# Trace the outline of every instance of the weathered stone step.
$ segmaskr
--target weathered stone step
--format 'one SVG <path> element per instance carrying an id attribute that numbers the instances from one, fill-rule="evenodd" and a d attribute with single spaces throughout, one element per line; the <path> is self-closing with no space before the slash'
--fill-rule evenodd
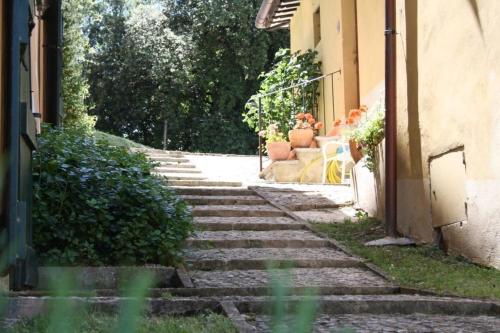
<path id="1" fill-rule="evenodd" d="M 177 181 L 173 180 L 168 182 L 170 186 L 183 187 L 241 187 L 243 183 L 239 182 L 223 181 L 199 180 L 181 180 Z"/>
<path id="2" fill-rule="evenodd" d="M 146 154 L 153 155 L 169 155 L 184 154 L 184 152 L 180 151 L 172 151 L 159 149 L 149 148 L 130 148 L 131 151 L 135 151 L 142 152 Z"/>
<path id="3" fill-rule="evenodd" d="M 284 212 L 270 205 L 200 205 L 193 208 L 193 216 L 207 216 L 230 217 L 238 217 L 247 216 L 262 217 L 266 217 L 287 216 Z"/>
<path id="4" fill-rule="evenodd" d="M 195 169 L 196 167 L 195 165 L 191 164 L 184 164 L 165 162 L 160 162 L 160 166 L 154 169 L 161 170 L 165 168 L 184 169 Z"/>
<path id="5" fill-rule="evenodd" d="M 332 315 L 337 314 L 381 314 L 388 313 L 406 315 L 417 313 L 424 314 L 443 315 L 482 316 L 495 316 L 500 319 L 500 304 L 492 300 L 470 299 L 455 297 L 445 297 L 398 293 L 399 294 L 371 295 L 321 295 L 314 297 L 318 305 L 319 313 Z M 265 313 L 275 301 L 272 297 L 240 297 L 233 300 L 235 304 L 241 312 L 248 313 Z M 291 305 L 297 304 L 303 301 L 303 297 L 293 296 L 284 297 L 284 301 Z"/>
<path id="6" fill-rule="evenodd" d="M 195 217 L 196 228 L 197 227 L 202 230 L 211 231 L 242 230 L 253 231 L 291 230 L 300 230 L 306 228 L 304 224 L 292 219 L 288 217 Z"/>
<path id="7" fill-rule="evenodd" d="M 188 159 L 184 158 L 180 158 L 165 156 L 167 157 L 157 157 L 152 160 L 160 162 L 179 163 L 188 163 L 191 161 Z"/>
<path id="8" fill-rule="evenodd" d="M 158 176 L 166 178 L 169 181 L 181 180 L 192 181 L 202 181 L 207 179 L 206 177 L 193 175 L 194 174 L 185 174 L 177 173 L 171 174 L 173 173 L 158 172 L 153 173 Z"/>
<path id="9" fill-rule="evenodd" d="M 267 201 L 258 196 L 214 196 L 192 195 L 182 195 L 181 197 L 188 202 L 195 205 L 262 205 L 267 203 Z"/>
<path id="10" fill-rule="evenodd" d="M 394 286 L 380 276 L 368 270 L 360 268 L 296 268 L 284 270 L 233 270 L 225 271 L 221 270 L 211 271 L 204 271 L 198 270 L 188 272 L 196 288 L 237 288 L 270 287 L 273 279 L 280 281 L 284 284 L 290 280 L 290 287 L 306 287 L 317 288 L 326 287 L 366 289 L 370 293 L 371 288 L 392 288 Z"/>
<path id="11" fill-rule="evenodd" d="M 336 250 L 332 248 L 303 248 L 299 249 L 253 248 L 237 248 L 233 249 L 228 249 L 188 250 L 186 257 L 188 268 L 200 270 L 246 270 L 250 269 L 265 270 L 271 263 L 273 267 L 315 268 L 336 267 L 362 267 L 363 263 L 358 259 L 350 256 L 341 251 Z"/>
<path id="12" fill-rule="evenodd" d="M 222 188 L 204 187 L 194 188 L 186 187 L 184 188 L 179 188 L 175 191 L 180 195 L 186 195 L 209 196 L 245 196 L 256 195 L 253 191 L 246 189 Z"/>
<path id="13" fill-rule="evenodd" d="M 183 158 L 184 156 L 182 153 L 178 152 L 167 152 L 165 153 L 147 153 L 148 157 L 154 159 L 159 158 L 170 157 L 179 158 Z"/>
<path id="14" fill-rule="evenodd" d="M 192 174 L 201 174 L 202 172 L 193 168 L 193 169 L 186 168 L 172 167 L 171 168 L 167 167 L 160 167 L 156 168 L 152 171 L 159 173 L 166 173 L 164 174 L 173 173 Z"/>
<path id="15" fill-rule="evenodd" d="M 314 332 L 355 332 L 360 333 L 383 332 L 439 332 L 443 333 L 468 332 L 498 332 L 500 325 L 500 318 L 491 316 L 465 316 L 424 314 L 416 313 L 411 315 L 391 314 L 346 314 L 330 315 L 324 314 L 316 317 L 312 325 Z M 257 332 L 269 333 L 273 332 L 272 327 L 272 318 L 267 315 L 254 315 L 252 314 L 248 316 L 247 323 L 251 325 Z M 291 316 L 283 317 L 284 331 L 292 330 L 296 322 L 296 317 Z"/>
<path id="16" fill-rule="evenodd" d="M 302 230 L 283 230 L 281 231 L 207 231 L 197 232 L 195 236 L 186 241 L 186 247 L 209 249 L 214 248 L 309 248 L 326 247 L 330 246 L 330 242 L 315 235 L 308 231 Z"/>

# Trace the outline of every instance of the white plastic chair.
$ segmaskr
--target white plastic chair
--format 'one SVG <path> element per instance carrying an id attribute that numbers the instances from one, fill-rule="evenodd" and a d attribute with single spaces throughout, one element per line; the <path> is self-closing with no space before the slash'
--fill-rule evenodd
<path id="1" fill-rule="evenodd" d="M 346 178 L 348 164 L 349 165 L 353 166 L 354 162 L 351 156 L 348 143 L 344 141 L 332 138 L 332 140 L 325 143 L 322 148 L 323 159 L 322 182 L 324 184 L 326 184 L 327 172 L 329 162 L 335 161 L 341 164 L 341 183 L 344 184 L 346 183 Z M 342 148 L 342 153 L 336 153 L 329 156 L 328 152 L 330 146 L 334 146 L 333 148 L 335 152 L 340 148 Z"/>

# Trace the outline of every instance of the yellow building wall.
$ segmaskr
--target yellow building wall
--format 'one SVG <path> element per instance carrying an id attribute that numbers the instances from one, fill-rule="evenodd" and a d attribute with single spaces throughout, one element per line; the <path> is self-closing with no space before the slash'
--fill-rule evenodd
<path id="1" fill-rule="evenodd" d="M 500 190 L 500 44 L 497 39 L 500 28 L 500 1 L 397 0 L 397 84 L 398 96 L 398 227 L 400 232 L 419 241 L 433 242 L 440 232 L 449 252 L 460 254 L 480 263 L 500 268 Z M 342 69 L 342 75 L 336 75 L 333 84 L 335 100 L 331 99 L 332 82 L 325 82 L 325 103 L 320 105 L 320 113 L 325 112 L 324 120 L 328 131 L 334 118 L 343 116 L 356 105 L 357 98 L 364 104 L 370 104 L 382 96 L 384 85 L 384 29 L 385 23 L 384 0 L 303 0 L 291 22 L 291 51 L 316 49 L 323 64 L 323 74 Z M 319 5 L 321 9 L 322 39 L 318 45 L 314 45 L 313 15 Z"/>
<path id="2" fill-rule="evenodd" d="M 385 37 L 384 33 L 385 27 L 385 0 L 356 0 L 357 14 L 357 30 L 359 69 L 359 91 L 361 104 L 370 105 L 374 103 L 381 95 L 384 88 L 385 66 Z"/>
<path id="3" fill-rule="evenodd" d="M 4 0 L 0 0 L 0 153 L 4 151 L 4 144 L 5 140 L 4 135 L 5 135 L 4 131 L 5 107 L 5 70 L 5 63 L 6 59 L 5 54 L 5 28 L 4 10 L 5 4 Z"/>
<path id="4" fill-rule="evenodd" d="M 359 106 L 357 71 L 357 49 L 355 24 L 356 14 L 355 3 L 351 0 L 303 0 L 293 17 L 290 26 L 291 52 L 305 51 L 312 49 L 318 51 L 318 60 L 322 62 L 322 71 L 324 75 L 340 70 L 341 74 L 336 74 L 325 79 L 321 84 L 319 90 L 322 95 L 319 99 L 319 119 L 324 122 L 326 131 L 332 129 L 334 120 L 345 118 L 350 110 Z M 313 16 L 320 7 L 321 21 L 321 40 L 316 46 L 314 40 L 314 31 Z"/>
<path id="5" fill-rule="evenodd" d="M 500 268 L 500 205 L 497 199 L 500 195 L 500 112 L 498 104 L 500 97 L 500 45 L 498 41 L 500 1 L 476 1 L 477 10 L 470 1 L 398 0 L 398 30 L 402 39 L 398 49 L 398 152 L 399 226 L 404 233 L 425 241 L 432 241 L 433 227 L 442 232 L 448 251 L 466 256 L 477 262 Z M 465 202 L 451 202 L 449 197 L 434 199 L 437 185 L 442 193 L 464 192 Z M 436 221 L 436 212 L 453 212 L 462 211 L 465 220 Z M 442 163 L 456 151 L 463 152 L 464 160 Z M 440 165 L 445 169 L 434 173 L 429 165 Z M 464 177 L 452 177 L 462 169 L 466 171 Z"/>

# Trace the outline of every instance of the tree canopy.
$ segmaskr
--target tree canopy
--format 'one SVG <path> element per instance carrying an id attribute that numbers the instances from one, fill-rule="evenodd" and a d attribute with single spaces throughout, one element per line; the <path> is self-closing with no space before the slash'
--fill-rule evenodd
<path id="1" fill-rule="evenodd" d="M 257 148 L 257 138 L 254 132 L 244 124 L 242 115 L 246 101 L 259 87 L 258 75 L 270 68 L 275 52 L 287 44 L 287 32 L 268 33 L 255 29 L 254 22 L 261 0 L 213 0 L 209 1 L 189 0 L 97 0 L 94 5 L 98 14 L 88 17 L 84 31 L 90 47 L 84 62 L 84 77 L 89 85 L 89 95 L 85 102 L 91 114 L 97 116 L 97 129 L 126 137 L 154 147 L 162 147 L 165 122 L 167 126 L 168 148 L 193 151 L 229 153 L 255 153 Z"/>

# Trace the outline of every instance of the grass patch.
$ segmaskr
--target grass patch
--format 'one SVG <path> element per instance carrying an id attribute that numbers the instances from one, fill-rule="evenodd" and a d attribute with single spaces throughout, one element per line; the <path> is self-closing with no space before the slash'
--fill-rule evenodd
<path id="1" fill-rule="evenodd" d="M 343 224 L 314 224 L 313 228 L 317 231 L 322 232 L 342 243 L 354 253 L 369 260 L 390 275 L 396 283 L 404 287 L 431 290 L 440 294 L 453 294 L 466 297 L 475 297 L 500 299 L 500 270 L 479 266 L 459 257 L 450 256 L 434 246 L 428 245 L 409 247 L 364 247 L 365 242 L 384 237 L 384 230 L 378 219 L 366 218 L 358 222 L 347 221 Z"/>
<path id="2" fill-rule="evenodd" d="M 148 333 L 152 332 L 163 333 L 236 333 L 237 331 L 229 319 L 221 315 L 211 313 L 190 317 L 173 317 L 143 318 L 138 326 L 140 328 L 134 333 Z M 72 321 L 74 323 L 69 327 L 71 333 L 106 333 L 117 332 L 119 320 L 117 316 L 94 313 L 87 313 Z M 36 319 L 27 321 L 20 322 L 12 328 L 8 329 L 6 333 L 30 333 L 32 332 L 43 333 L 51 331 L 51 320 L 45 317 L 41 317 Z"/>
<path id="3" fill-rule="evenodd" d="M 111 146 L 121 147 L 132 148 L 150 148 L 146 146 L 135 142 L 128 139 L 110 134 L 96 130 L 94 133 L 95 138 L 99 140 L 104 140 L 108 142 Z"/>

